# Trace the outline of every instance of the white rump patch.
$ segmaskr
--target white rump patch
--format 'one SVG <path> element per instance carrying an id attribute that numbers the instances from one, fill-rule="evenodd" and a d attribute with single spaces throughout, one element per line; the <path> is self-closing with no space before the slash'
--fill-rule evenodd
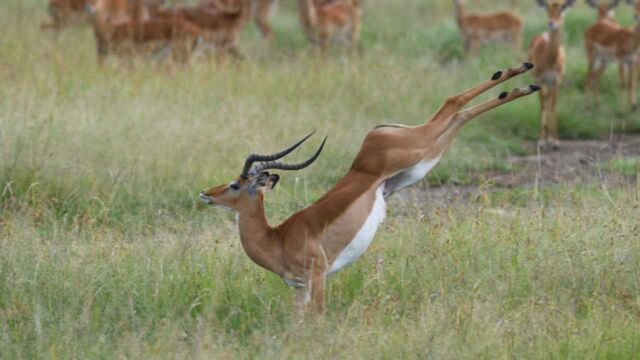
<path id="1" fill-rule="evenodd" d="M 383 221 L 386 211 L 386 203 L 383 195 L 384 183 L 377 188 L 375 194 L 376 198 L 370 213 L 362 226 L 353 239 L 340 253 L 333 263 L 327 275 L 331 275 L 357 260 L 366 250 L 371 243 L 376 233 L 379 224 Z"/>

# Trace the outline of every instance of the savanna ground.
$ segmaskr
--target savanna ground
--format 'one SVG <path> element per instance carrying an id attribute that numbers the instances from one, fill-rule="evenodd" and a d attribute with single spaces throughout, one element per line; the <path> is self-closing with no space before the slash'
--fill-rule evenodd
<path id="1" fill-rule="evenodd" d="M 45 0 L 2 0 L 0 10 L 0 358 L 342 358 L 638 358 L 640 351 L 640 161 L 635 133 L 640 129 L 640 113 L 619 106 L 616 69 L 612 65 L 603 78 L 603 108 L 591 109 L 581 91 L 586 66 L 581 33 L 595 15 L 581 2 L 566 15 L 564 38 L 568 45 L 568 67 L 558 106 L 561 138 L 571 140 L 560 153 L 537 153 L 538 100 L 534 95 L 498 109 L 468 125 L 426 181 L 391 200 L 386 220 L 369 251 L 356 263 L 328 281 L 328 314 L 323 318 L 301 322 L 293 313 L 293 293 L 280 279 L 251 263 L 240 246 L 232 213 L 200 205 L 196 194 L 205 187 L 229 181 L 239 173 L 246 153 L 279 149 L 314 129 L 330 138 L 321 158 L 306 171 L 284 174 L 279 187 L 267 197 L 268 216 L 274 224 L 318 197 L 346 172 L 367 131 L 384 122 L 415 124 L 425 121 L 445 98 L 489 77 L 495 70 L 520 63 L 525 55 L 501 46 L 487 47 L 477 58 L 464 59 L 449 0 L 365 1 L 362 53 L 350 57 L 337 50 L 324 62 L 317 60 L 299 29 L 293 0 L 283 0 L 273 18 L 277 39 L 270 47 L 262 43 L 253 24 L 243 34 L 241 48 L 248 58 L 240 63 L 218 64 L 201 57 L 185 68 L 139 59 L 132 64 L 115 60 L 98 69 L 91 30 L 83 25 L 66 30 L 56 39 L 38 28 L 46 19 Z M 520 1 L 517 7 L 526 19 L 525 44 L 547 21 L 532 1 Z M 505 89 L 533 82 L 526 74 L 505 84 Z M 316 139 L 291 158 L 304 159 L 320 139 Z M 629 7 L 617 11 L 620 22 L 632 23 Z M 485 9 L 507 6 L 508 1 L 481 1 Z M 502 89 L 495 89 L 484 97 L 496 96 Z"/>

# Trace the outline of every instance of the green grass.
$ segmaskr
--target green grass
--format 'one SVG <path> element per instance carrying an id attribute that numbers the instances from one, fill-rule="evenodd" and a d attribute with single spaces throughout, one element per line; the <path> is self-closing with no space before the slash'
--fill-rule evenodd
<path id="1" fill-rule="evenodd" d="M 636 157 L 631 157 L 629 158 L 617 158 L 613 159 L 608 162 L 608 168 L 625 176 L 632 176 L 637 175 L 640 171 L 640 158 Z"/>
<path id="2" fill-rule="evenodd" d="M 335 48 L 327 61 L 317 60 L 298 27 L 293 1 L 282 1 L 273 19 L 277 39 L 271 48 L 263 45 L 253 25 L 244 33 L 240 47 L 247 57 L 245 62 L 220 64 L 201 58 L 184 68 L 136 58 L 132 64 L 112 58 L 104 68 L 97 67 L 91 29 L 80 26 L 63 31 L 57 39 L 38 29 L 46 19 L 44 0 L 9 0 L 0 2 L 0 222 L 0 358 L 256 358 L 391 358 L 513 358 L 635 358 L 640 351 L 639 232 L 640 201 L 637 187 L 611 188 L 606 186 L 515 189 L 492 194 L 482 192 L 452 204 L 420 203 L 417 199 L 393 204 L 372 248 L 355 264 L 329 281 L 327 318 L 300 323 L 292 314 L 292 293 L 281 280 L 252 264 L 240 247 L 232 214 L 201 206 L 196 197 L 199 190 L 237 177 L 247 153 L 279 149 L 312 130 L 329 135 L 328 145 L 315 165 L 296 174 L 287 173 L 267 201 L 269 217 L 274 224 L 318 197 L 346 172 L 366 133 L 376 125 L 393 122 L 415 124 L 426 121 L 447 97 L 488 78 L 496 70 L 522 62 L 525 55 L 498 45 L 485 48 L 477 58 L 465 60 L 448 1 L 366 1 L 361 54 L 351 57 Z M 470 184 L 473 171 L 510 170 L 506 155 L 530 153 L 538 132 L 538 98 L 528 97 L 489 113 L 468 125 L 427 180 L 433 184 Z M 640 116 L 619 106 L 616 73 L 610 68 L 603 77 L 601 110 L 588 109 L 582 91 L 585 63 L 580 34 L 595 15 L 581 3 L 566 18 L 568 66 L 558 107 L 561 138 L 604 138 L 612 130 L 640 131 Z M 526 20 L 526 39 L 545 28 L 545 17 L 532 1 L 518 5 Z M 606 169 L 637 177 L 637 161 L 613 160 Z M 527 74 L 489 92 L 483 99 L 532 81 Z M 293 159 L 304 159 L 320 140 L 318 135 Z M 631 24 L 631 12 L 619 11 L 621 22 Z"/>

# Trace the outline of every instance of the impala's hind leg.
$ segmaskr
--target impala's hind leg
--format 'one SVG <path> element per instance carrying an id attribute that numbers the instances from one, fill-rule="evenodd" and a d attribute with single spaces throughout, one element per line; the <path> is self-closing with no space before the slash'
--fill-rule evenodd
<path id="1" fill-rule="evenodd" d="M 461 111 L 456 114 L 453 121 L 459 121 L 463 124 L 490 110 L 524 96 L 526 96 L 540 90 L 539 85 L 529 85 L 526 87 L 513 89 L 511 92 L 502 92 L 497 98 L 489 100 Z"/>
<path id="2" fill-rule="evenodd" d="M 534 65 L 530 63 L 524 63 L 519 66 L 510 68 L 504 71 L 498 71 L 494 73 L 490 80 L 481 83 L 461 93 L 448 98 L 443 106 L 438 111 L 434 117 L 434 120 L 439 118 L 446 119 L 455 114 L 473 99 L 486 91 L 507 80 L 528 71 L 534 67 Z"/>

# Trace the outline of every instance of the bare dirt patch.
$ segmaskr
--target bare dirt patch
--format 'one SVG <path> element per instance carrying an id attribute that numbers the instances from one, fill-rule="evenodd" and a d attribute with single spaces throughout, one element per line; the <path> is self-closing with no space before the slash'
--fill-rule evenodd
<path id="1" fill-rule="evenodd" d="M 427 182 L 401 191 L 395 197 L 400 204 L 412 201 L 452 201 L 475 196 L 485 193 L 518 187 L 527 188 L 537 186 L 549 186 L 571 184 L 605 184 L 609 186 L 621 186 L 638 185 L 637 173 L 631 174 L 618 171 L 612 165 L 612 161 L 638 159 L 640 155 L 640 134 L 614 136 L 614 141 L 596 140 L 564 140 L 558 150 L 540 150 L 532 144 L 532 155 L 522 156 L 513 156 L 507 159 L 513 170 L 506 172 L 493 171 L 477 173 L 472 175 L 474 185 L 458 186 L 454 185 L 438 186 L 430 186 Z"/>

